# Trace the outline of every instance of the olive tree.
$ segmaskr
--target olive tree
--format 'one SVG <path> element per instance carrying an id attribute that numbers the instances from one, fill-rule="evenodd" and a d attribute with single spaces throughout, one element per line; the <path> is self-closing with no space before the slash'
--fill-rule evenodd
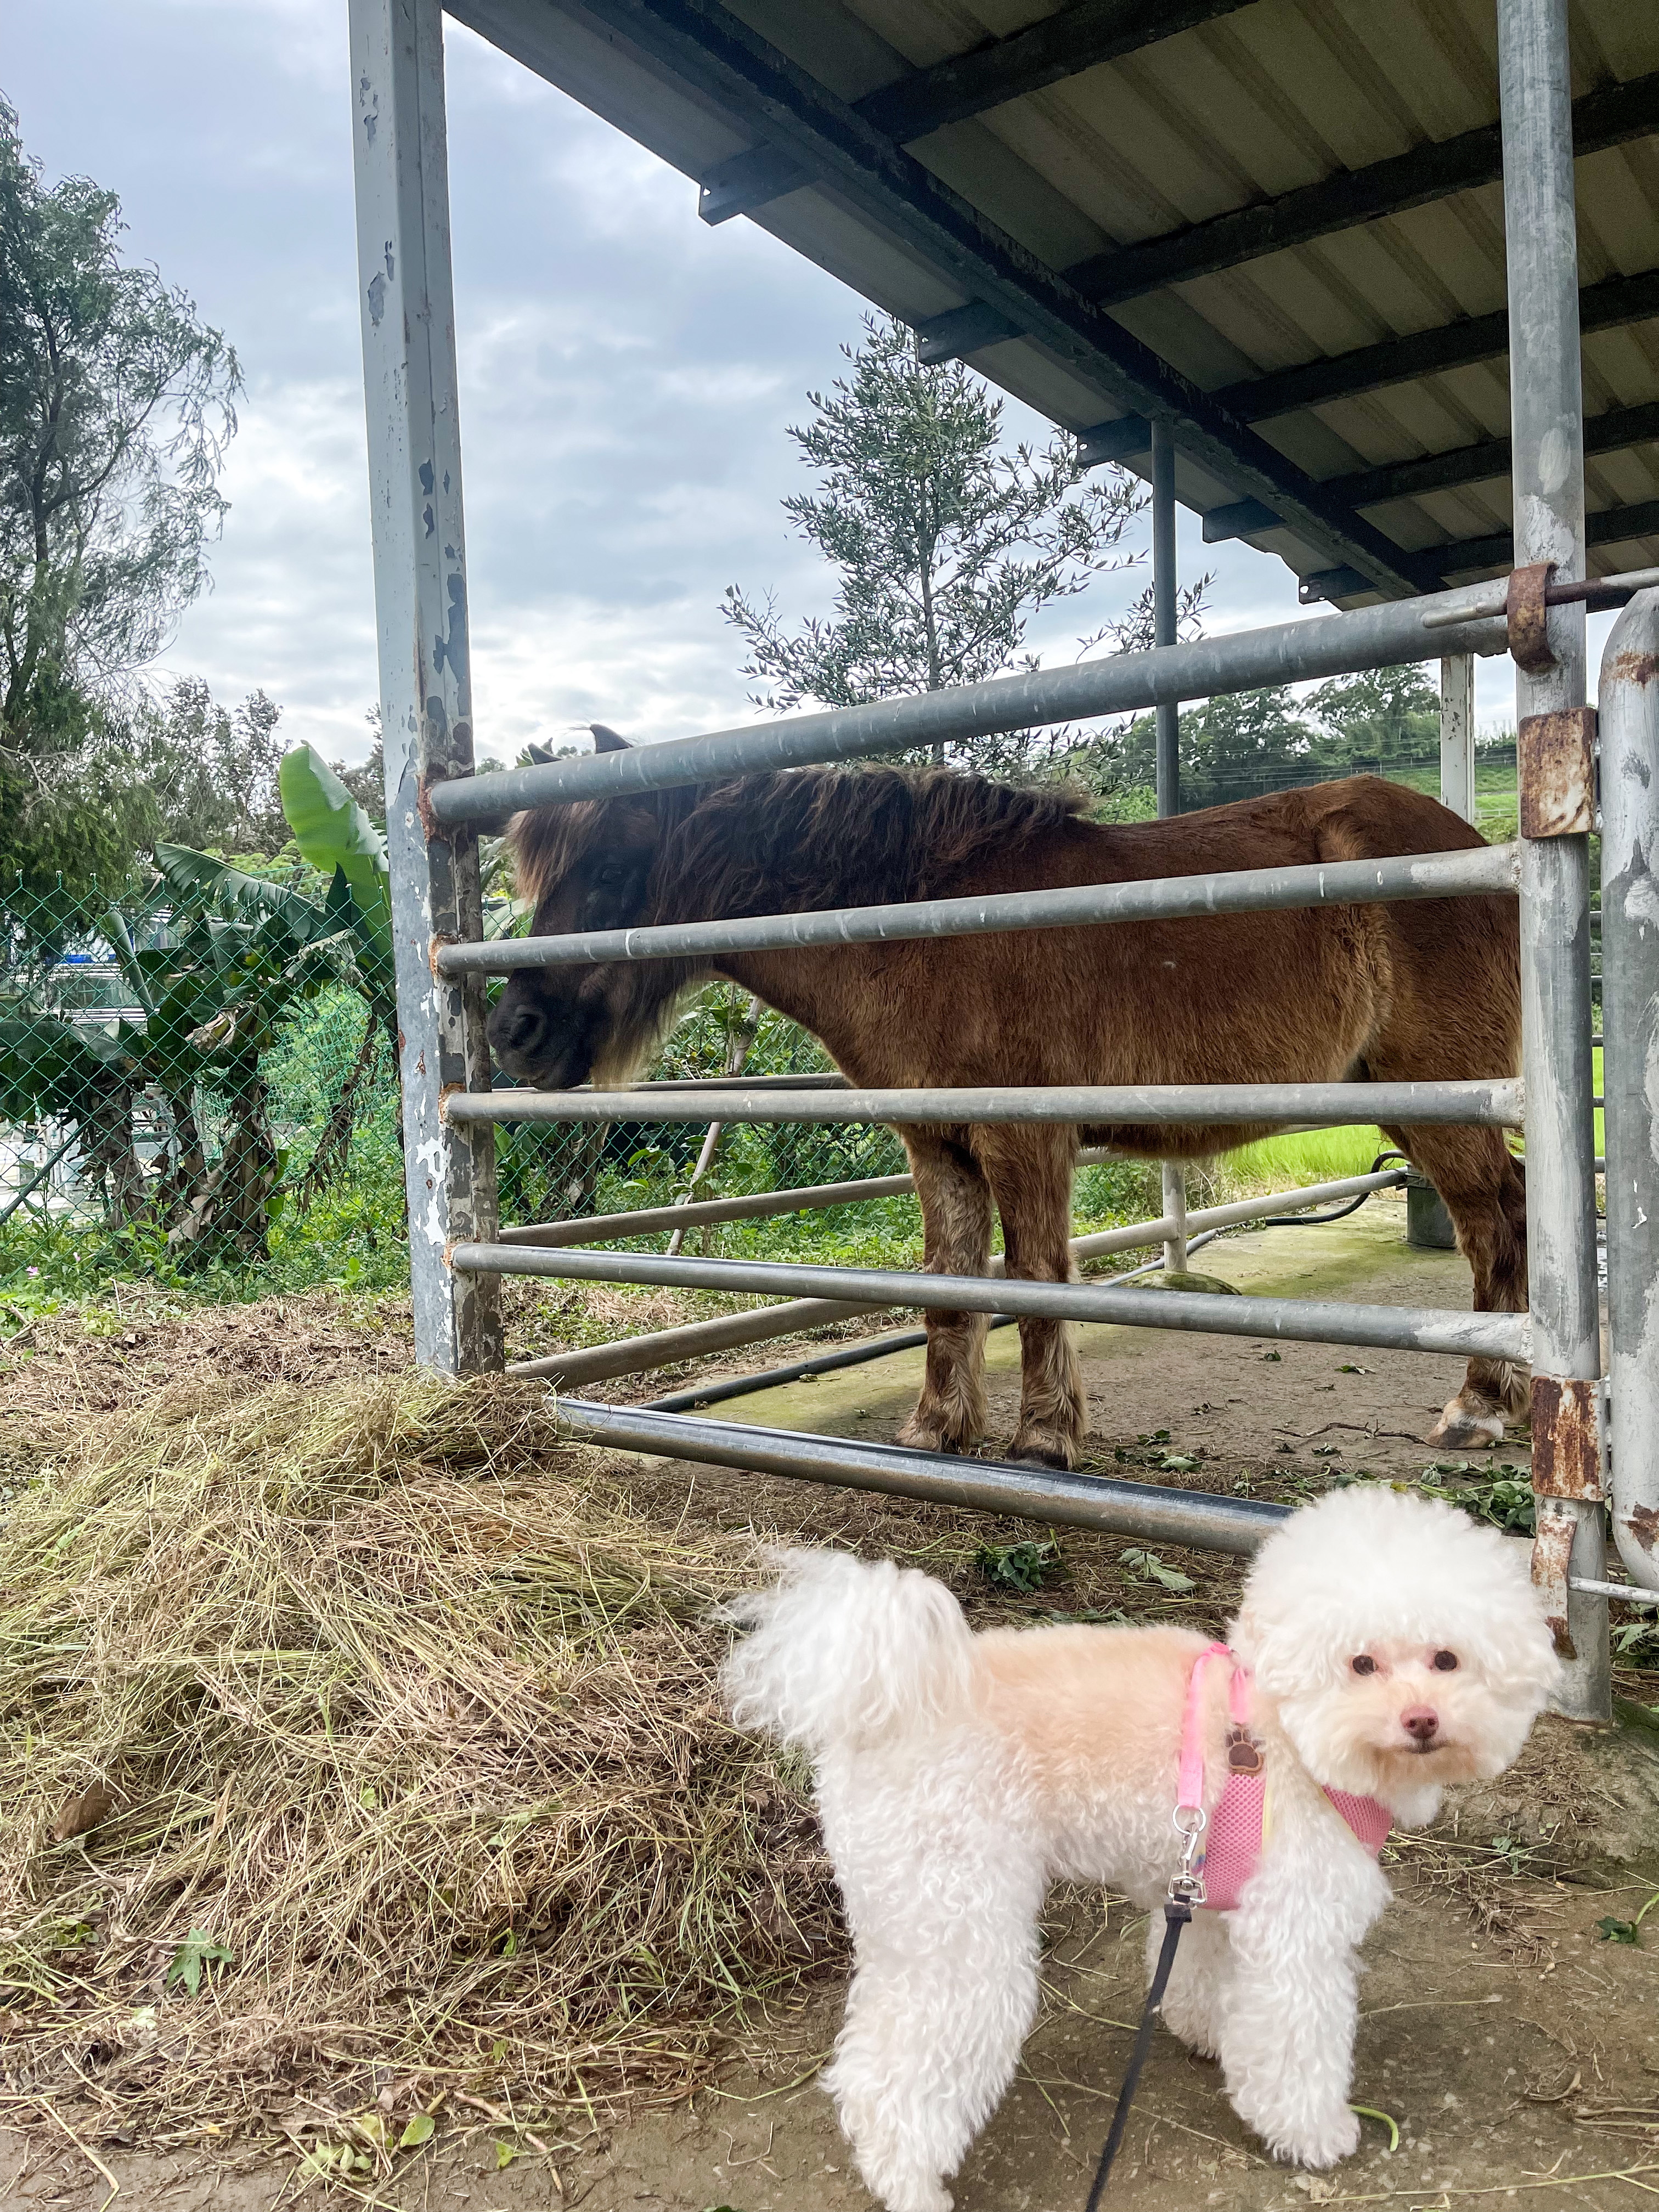
<path id="1" fill-rule="evenodd" d="M 1023 647 L 1030 621 L 1055 602 L 1077 597 L 1103 572 L 1133 567 L 1145 557 L 1125 540 L 1146 503 L 1144 489 L 1123 470 L 1087 468 L 1076 440 L 1060 432 L 1041 448 L 1006 441 L 1003 400 L 963 364 L 923 365 L 914 332 L 897 320 L 871 315 L 861 343 L 842 349 L 849 368 L 828 392 L 808 392 L 812 420 L 787 432 L 820 480 L 817 490 L 787 497 L 782 507 L 799 534 L 817 548 L 835 572 L 833 613 L 787 625 L 771 593 L 755 600 L 734 584 L 726 591 L 722 611 L 747 642 L 754 703 L 777 713 L 811 701 L 832 708 L 975 683 L 1038 663 Z M 949 749 L 981 769 L 1027 769 L 1064 753 L 1073 735 L 1025 732 Z M 1121 622 L 1109 625 L 1087 643 L 1151 644 L 1150 592 Z M 1194 615 L 1201 586 L 1188 592 L 1186 616 Z"/>

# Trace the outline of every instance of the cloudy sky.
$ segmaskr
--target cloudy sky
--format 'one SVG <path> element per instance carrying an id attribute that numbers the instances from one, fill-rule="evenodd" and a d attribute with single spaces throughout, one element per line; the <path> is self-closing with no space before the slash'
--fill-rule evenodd
<path id="1" fill-rule="evenodd" d="M 718 611 L 726 583 L 775 591 L 790 614 L 825 607 L 822 567 L 787 531 L 777 502 L 805 477 L 784 432 L 858 328 L 860 301 L 843 287 L 740 219 L 710 231 L 697 220 L 692 184 L 453 23 L 448 28 L 451 161 L 477 733 L 481 750 L 509 758 L 529 738 L 559 739 L 596 716 L 641 737 L 677 735 L 748 719 L 738 640 Z M 335 757 L 361 757 L 376 686 L 355 252 L 344 0 L 39 0 L 9 12 L 0 81 L 49 177 L 82 172 L 121 195 L 131 258 L 155 263 L 237 346 L 247 382 L 223 487 L 232 503 L 209 595 L 190 611 L 155 674 L 198 673 L 227 702 L 261 686 L 285 708 L 284 732 Z M 1230 629 L 1297 616 L 1294 580 L 1279 562 L 1242 547 L 1203 550 L 1194 519 L 1182 514 L 1182 567 L 1217 570 L 1209 628 Z M 1059 659 L 1121 607 L 1135 586 L 1106 579 L 1032 641 Z M 1480 665 L 1481 722 L 1508 719 L 1512 690 L 1505 661 Z M 1015 432 L 1042 428 L 1010 404 Z"/>

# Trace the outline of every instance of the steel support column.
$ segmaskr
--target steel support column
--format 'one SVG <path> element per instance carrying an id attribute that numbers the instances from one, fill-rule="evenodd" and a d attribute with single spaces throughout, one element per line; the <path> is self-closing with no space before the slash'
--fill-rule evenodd
<path id="1" fill-rule="evenodd" d="M 1559 1705 L 1571 1717 L 1595 1722 L 1610 1717 L 1610 1669 L 1606 1601 L 1566 1591 L 1567 1572 L 1593 1581 L 1605 1578 L 1603 1516 L 1583 1432 L 1587 1389 L 1601 1374 L 1595 1244 L 1589 915 L 1589 821 L 1558 834 L 1522 836 L 1521 930 L 1536 1519 L 1534 1575 L 1546 1592 L 1568 1672 Z M 1498 20 L 1508 274 L 1516 565 L 1552 562 L 1559 579 L 1585 574 L 1582 400 L 1567 0 L 1498 0 Z M 1585 627 L 1581 606 L 1549 609 L 1534 653 L 1517 645 L 1516 705 L 1523 817 L 1530 779 L 1542 774 L 1541 718 L 1582 708 L 1585 696 Z"/>
<path id="2" fill-rule="evenodd" d="M 1603 657 L 1600 692 L 1603 1005 L 1612 1520 L 1618 1550 L 1633 1579 L 1659 1589 L 1659 591 L 1649 591 L 1627 607 L 1613 629 Z"/>
<path id="3" fill-rule="evenodd" d="M 448 1091 L 489 1087 L 482 978 L 437 979 L 429 963 L 434 939 L 483 936 L 476 834 L 468 824 L 435 825 L 426 800 L 431 785 L 472 772 L 473 753 L 448 207 L 441 13 L 438 0 L 349 0 L 358 246 L 378 634 L 416 1350 L 421 1364 L 449 1373 L 501 1364 L 498 1287 L 489 1279 L 454 1274 L 447 1261 L 451 1242 L 494 1237 L 496 1221 L 494 1130 L 488 1122 L 446 1125 L 440 1109 Z"/>
<path id="4" fill-rule="evenodd" d="M 1442 803 L 1472 825 L 1475 819 L 1474 658 L 1469 654 L 1443 659 L 1440 664 L 1440 796 Z"/>
<path id="5" fill-rule="evenodd" d="M 1176 642 L 1178 597 L 1176 522 L 1175 473 L 1176 449 L 1171 423 L 1161 417 L 1152 423 L 1152 552 L 1155 647 L 1163 647 Z M 1160 819 L 1179 812 L 1178 704 L 1169 700 L 1155 709 L 1155 769 L 1157 810 Z M 1163 1213 L 1176 1225 L 1164 1244 L 1165 1271 L 1184 1274 L 1188 1266 L 1185 1170 L 1178 1164 L 1165 1159 L 1160 1165 Z"/>

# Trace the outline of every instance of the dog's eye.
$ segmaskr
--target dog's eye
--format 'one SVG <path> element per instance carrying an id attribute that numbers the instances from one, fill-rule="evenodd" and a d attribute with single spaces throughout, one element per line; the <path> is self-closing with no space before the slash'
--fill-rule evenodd
<path id="1" fill-rule="evenodd" d="M 1368 1655 L 1361 1654 L 1354 1656 L 1351 1662 L 1352 1669 L 1358 1675 L 1370 1675 L 1376 1672 L 1376 1663 L 1374 1658 Z"/>
<path id="2" fill-rule="evenodd" d="M 1432 1662 L 1433 1668 L 1437 1671 L 1448 1672 L 1455 1670 L 1460 1663 L 1455 1652 L 1443 1649 L 1435 1653 Z"/>

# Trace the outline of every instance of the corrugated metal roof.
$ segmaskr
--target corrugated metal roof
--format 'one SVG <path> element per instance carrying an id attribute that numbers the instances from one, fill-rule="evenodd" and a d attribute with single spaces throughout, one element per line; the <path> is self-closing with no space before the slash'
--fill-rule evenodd
<path id="1" fill-rule="evenodd" d="M 734 207 L 1050 417 L 1145 468 L 1132 428 L 1148 411 L 1175 415 L 1178 496 L 1221 533 L 1279 552 L 1318 596 L 1357 597 L 1501 572 L 1510 565 L 1503 185 L 1497 173 L 1498 57 L 1492 0 L 1172 0 L 1158 13 L 1128 0 L 1074 0 L 1060 9 L 994 0 L 451 0 L 451 12 L 706 186 L 705 208 Z M 1581 283 L 1591 574 L 1659 562 L 1659 9 L 1652 0 L 1576 0 L 1571 25 Z"/>

